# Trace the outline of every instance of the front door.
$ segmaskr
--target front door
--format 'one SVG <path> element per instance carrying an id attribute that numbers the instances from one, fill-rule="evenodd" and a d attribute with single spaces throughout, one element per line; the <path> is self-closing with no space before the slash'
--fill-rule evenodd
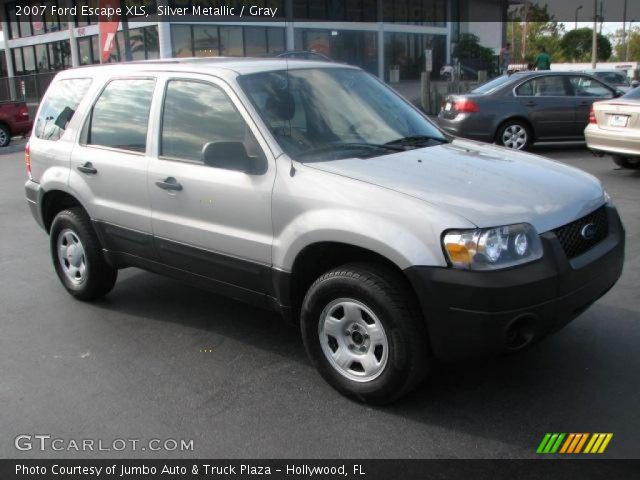
<path id="1" fill-rule="evenodd" d="M 188 271 L 218 282 L 221 287 L 232 287 L 239 291 L 264 293 L 270 282 L 271 251 L 272 245 L 271 194 L 275 178 L 275 165 L 266 144 L 232 90 L 225 84 L 207 76 L 193 76 L 188 78 L 166 78 L 163 85 L 164 103 L 156 129 L 158 133 L 157 151 L 149 165 L 148 186 L 151 202 L 153 231 L 161 262 L 175 268 Z"/>

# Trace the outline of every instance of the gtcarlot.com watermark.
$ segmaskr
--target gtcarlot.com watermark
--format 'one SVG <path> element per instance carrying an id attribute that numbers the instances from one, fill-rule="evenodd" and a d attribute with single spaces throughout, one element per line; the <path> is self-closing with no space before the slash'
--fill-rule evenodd
<path id="1" fill-rule="evenodd" d="M 188 451 L 194 451 L 194 440 L 168 438 L 164 439 L 154 438 L 147 440 L 143 440 L 135 438 L 117 438 L 110 440 L 85 438 L 81 439 L 70 439 L 55 437 L 49 434 L 20 434 L 14 438 L 14 447 L 20 451 L 38 451 L 43 452 L 47 451 L 82 452 L 106 452 L 139 451 L 165 452 Z"/>

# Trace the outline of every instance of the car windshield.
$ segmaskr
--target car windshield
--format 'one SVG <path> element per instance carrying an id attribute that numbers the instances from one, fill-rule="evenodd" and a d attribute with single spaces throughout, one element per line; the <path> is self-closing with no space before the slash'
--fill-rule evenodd
<path id="1" fill-rule="evenodd" d="M 617 72 L 595 72 L 595 76 L 605 82 L 615 86 L 631 86 L 628 78 L 625 74 Z"/>
<path id="2" fill-rule="evenodd" d="M 364 158 L 384 155 L 412 148 L 428 147 L 448 141 L 444 134 L 415 109 L 382 83 L 367 73 L 351 68 L 333 68 L 310 68 L 264 72 L 244 75 L 239 78 L 239 83 L 284 151 L 294 159 L 305 162 L 357 157 Z"/>
<path id="3" fill-rule="evenodd" d="M 511 77 L 507 75 L 503 75 L 487 82 L 473 89 L 470 93 L 485 94 L 491 93 L 509 81 Z"/>

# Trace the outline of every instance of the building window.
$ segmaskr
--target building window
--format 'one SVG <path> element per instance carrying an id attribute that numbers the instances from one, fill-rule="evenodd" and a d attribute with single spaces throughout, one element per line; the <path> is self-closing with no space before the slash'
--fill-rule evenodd
<path id="1" fill-rule="evenodd" d="M 421 72 L 425 71 L 425 49 L 432 49 L 433 72 L 439 72 L 441 66 L 445 64 L 446 60 L 446 36 L 442 35 L 413 34 L 399 33 L 385 33 L 385 79 L 389 81 L 389 69 L 397 67 L 399 69 L 401 81 L 410 80 L 419 80 Z"/>
<path id="2" fill-rule="evenodd" d="M 59 71 L 71 67 L 71 61 L 70 44 L 69 39 L 57 42 L 53 42 L 12 49 L 14 61 L 14 72 L 16 76 L 21 75 Z"/>
<path id="3" fill-rule="evenodd" d="M 317 20 L 352 21 L 367 22 L 373 22 L 377 20 L 377 0 L 293 0 L 293 15 L 294 19 Z"/>
<path id="4" fill-rule="evenodd" d="M 159 50 L 158 33 L 156 25 L 155 26 L 133 29 L 129 29 L 129 41 L 131 56 L 132 60 L 143 60 L 159 58 Z M 81 65 L 96 64 L 100 64 L 99 41 L 98 35 L 85 36 L 78 39 L 79 59 Z M 126 60 L 124 33 L 120 30 L 116 35 L 115 45 L 107 62 L 120 62 Z"/>
<path id="5" fill-rule="evenodd" d="M 411 24 L 435 26 L 445 26 L 447 14 L 447 0 L 383 0 L 383 17 L 385 22 L 389 22 Z"/>
<path id="6" fill-rule="evenodd" d="M 335 61 L 356 65 L 376 75 L 378 71 L 377 44 L 376 32 L 340 30 L 325 30 L 295 29 L 295 48 L 299 50 L 313 51 L 323 54 Z"/>
<path id="7" fill-rule="evenodd" d="M 285 51 L 285 29 L 278 27 L 272 27 L 197 25 L 171 25 L 171 35 L 173 49 L 172 53 L 174 57 L 178 57 L 247 56 L 266 56 Z"/>
<path id="8" fill-rule="evenodd" d="M 10 38 L 14 39 L 24 37 L 58 31 L 61 29 L 61 25 L 60 20 L 57 14 L 52 14 L 52 6 L 59 5 L 58 0 L 38 0 L 24 1 L 12 2 L 5 5 L 6 13 L 10 28 Z M 42 7 L 46 7 L 43 13 L 40 8 L 31 9 L 27 8 L 28 14 L 25 14 L 25 7 Z M 18 7 L 21 7 L 21 16 L 17 17 Z M 67 22 L 62 22 L 66 29 Z"/>

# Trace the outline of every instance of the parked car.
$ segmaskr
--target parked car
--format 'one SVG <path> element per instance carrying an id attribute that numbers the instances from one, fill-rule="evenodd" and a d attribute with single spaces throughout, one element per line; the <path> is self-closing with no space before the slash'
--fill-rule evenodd
<path id="1" fill-rule="evenodd" d="M 633 169 L 640 169 L 640 89 L 633 89 L 622 97 L 615 100 L 603 101 L 594 103 L 589 115 L 589 123 L 585 131 L 585 136 L 588 148 L 600 154 L 610 154 L 617 165 L 624 168 Z"/>
<path id="2" fill-rule="evenodd" d="M 114 287 L 119 269 L 133 266 L 165 274 L 276 312 L 300 324 L 306 350 L 321 375 L 340 392 L 366 402 L 385 404 L 419 386 L 434 358 L 445 359 L 520 350 L 565 325 L 611 288 L 622 272 L 625 234 L 616 210 L 597 179 L 577 169 L 534 156 L 468 140 L 453 139 L 439 130 L 424 114 L 377 79 L 358 68 L 335 63 L 274 59 L 183 59 L 166 63 L 157 61 L 66 70 L 57 74 L 42 102 L 25 158 L 29 177 L 25 190 L 33 216 L 49 235 L 53 266 L 64 288 L 75 298 L 88 301 L 105 295 Z"/>
<path id="3" fill-rule="evenodd" d="M 9 146 L 12 136 L 25 135 L 31 131 L 33 125 L 29 117 L 28 109 L 25 102 L 13 102 L 0 102 L 0 147 Z"/>
<path id="4" fill-rule="evenodd" d="M 630 80 L 624 71 L 614 70 L 586 70 L 583 72 L 591 75 L 619 90 L 626 93 L 633 88 Z"/>
<path id="5" fill-rule="evenodd" d="M 279 58 L 303 59 L 307 60 L 326 61 L 331 61 L 331 59 L 325 55 L 319 52 L 314 51 L 298 50 L 293 50 L 289 51 L 281 52 L 275 56 Z"/>
<path id="6" fill-rule="evenodd" d="M 573 72 L 538 71 L 532 72 L 526 71 L 498 77 L 478 87 L 466 94 L 456 94 L 447 96 L 438 115 L 438 125 L 450 134 L 487 142 L 495 142 L 508 148 L 521 150 L 538 141 L 584 140 L 584 129 L 587 125 L 589 108 L 595 100 L 618 97 L 623 93 L 589 75 Z"/>

